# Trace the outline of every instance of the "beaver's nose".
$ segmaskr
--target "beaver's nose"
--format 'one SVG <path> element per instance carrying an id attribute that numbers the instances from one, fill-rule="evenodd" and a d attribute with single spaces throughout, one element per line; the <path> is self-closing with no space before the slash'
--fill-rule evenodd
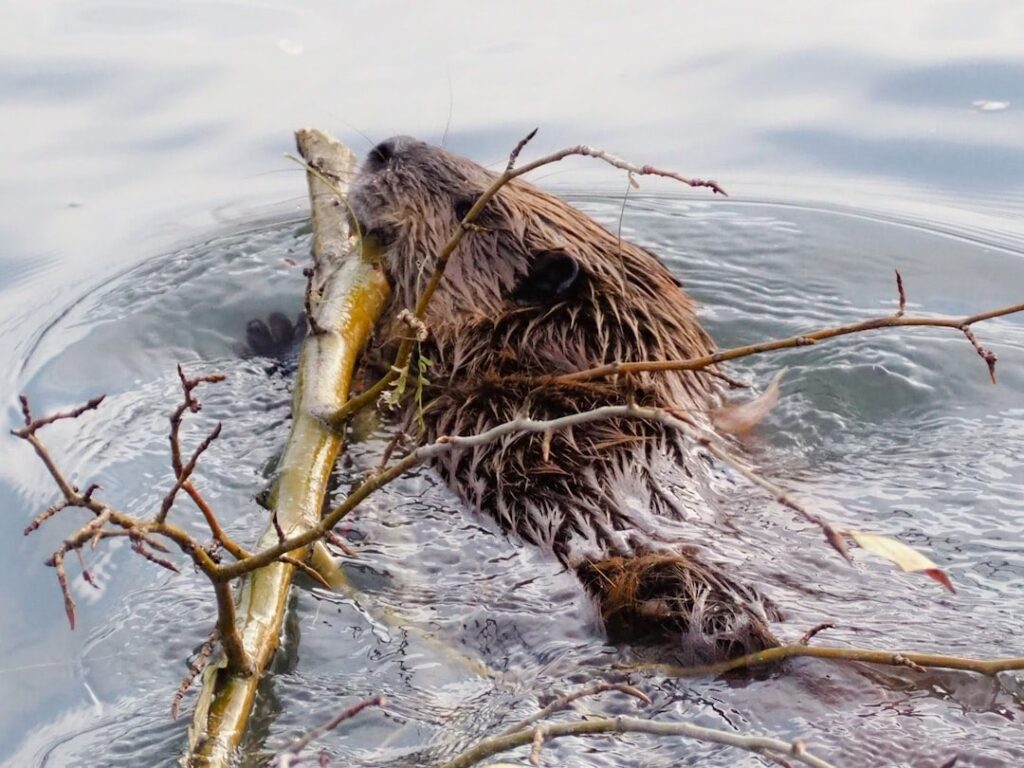
<path id="1" fill-rule="evenodd" d="M 375 172 L 386 168 L 392 161 L 396 157 L 414 145 L 418 143 L 416 139 L 408 136 L 394 136 L 379 143 L 368 152 L 364 166 L 366 171 Z"/>
<path id="2" fill-rule="evenodd" d="M 396 148 L 396 141 L 392 138 L 379 143 L 368 152 L 365 163 L 367 171 L 376 171 L 386 167 L 394 155 Z"/>

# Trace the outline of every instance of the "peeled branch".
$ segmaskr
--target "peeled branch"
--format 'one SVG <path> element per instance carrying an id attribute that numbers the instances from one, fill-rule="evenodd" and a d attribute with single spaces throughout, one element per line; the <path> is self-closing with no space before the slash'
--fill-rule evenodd
<path id="1" fill-rule="evenodd" d="M 282 534 L 288 538 L 314 527 L 319 521 L 332 469 L 342 446 L 342 438 L 315 415 L 340 408 L 347 400 L 356 363 L 390 294 L 386 279 L 370 253 L 347 230 L 345 201 L 340 198 L 356 164 L 353 151 L 320 131 L 305 129 L 296 132 L 297 149 L 311 168 L 307 176 L 312 214 L 314 268 L 306 298 L 310 332 L 302 346 L 294 389 L 292 430 L 280 462 L 269 522 L 256 547 L 258 551 L 277 545 Z M 187 766 L 233 766 L 234 752 L 243 737 L 260 678 L 277 649 L 295 567 L 287 563 L 275 561 L 242 578 L 237 595 L 237 623 L 247 657 L 252 661 L 252 671 L 229 672 L 224 663 L 211 663 L 202 674 L 202 687 L 189 735 L 189 752 L 183 762 Z M 307 557 L 306 547 L 290 553 L 300 561 Z"/>

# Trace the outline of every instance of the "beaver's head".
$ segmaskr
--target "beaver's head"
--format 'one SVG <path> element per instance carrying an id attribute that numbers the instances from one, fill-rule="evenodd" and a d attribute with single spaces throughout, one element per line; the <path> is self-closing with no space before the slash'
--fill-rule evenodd
<path id="1" fill-rule="evenodd" d="M 515 355 L 515 370 L 569 371 L 611 361 L 677 357 L 705 353 L 711 346 L 693 313 L 692 303 L 671 274 L 653 254 L 622 240 L 564 201 L 518 179 L 503 187 L 486 206 L 449 260 L 443 280 L 425 319 L 441 356 L 492 366 L 476 356 L 504 350 Z M 385 252 L 385 264 L 395 288 L 395 308 L 411 307 L 434 269 L 437 256 L 478 198 L 494 181 L 496 174 L 461 156 L 410 137 L 398 136 L 380 143 L 370 151 L 350 190 L 350 205 L 364 235 L 375 241 Z"/>
<path id="2" fill-rule="evenodd" d="M 466 158 L 409 137 L 398 136 L 378 144 L 369 153 L 351 190 L 350 203 L 364 233 L 387 253 L 387 267 L 396 284 L 402 305 L 410 306 L 433 268 L 435 258 L 479 197 L 492 183 L 496 175 Z M 566 206 L 523 184 L 513 184 L 489 203 L 447 267 L 444 292 L 463 310 L 493 312 L 569 297 L 581 286 L 580 260 L 586 258 L 594 233 L 573 231 L 588 221 L 579 213 L 580 222 L 558 221 L 559 214 Z"/>

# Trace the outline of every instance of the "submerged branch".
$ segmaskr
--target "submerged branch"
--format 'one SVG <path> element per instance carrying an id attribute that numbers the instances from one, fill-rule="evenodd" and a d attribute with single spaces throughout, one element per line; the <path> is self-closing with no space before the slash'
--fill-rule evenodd
<path id="1" fill-rule="evenodd" d="M 288 768 L 297 764 L 300 757 L 300 753 L 314 741 L 336 728 L 344 722 L 351 719 L 367 708 L 374 707 L 382 707 L 388 705 L 385 696 L 379 695 L 372 698 L 358 702 L 342 711 L 328 721 L 310 730 L 276 755 L 271 764 L 277 768 Z"/>
<path id="2" fill-rule="evenodd" d="M 831 764 L 807 751 L 800 740 L 789 742 L 762 736 L 738 734 L 734 732 L 713 729 L 689 723 L 653 721 L 624 716 L 560 723 L 551 723 L 543 725 L 543 739 L 548 741 L 567 736 L 606 734 L 642 733 L 660 736 L 675 736 L 724 745 L 767 756 L 771 759 L 788 759 L 815 768 L 834 768 Z M 468 768 L 491 756 L 534 742 L 536 732 L 534 728 L 528 728 L 515 733 L 486 739 L 445 764 L 442 768 Z"/>

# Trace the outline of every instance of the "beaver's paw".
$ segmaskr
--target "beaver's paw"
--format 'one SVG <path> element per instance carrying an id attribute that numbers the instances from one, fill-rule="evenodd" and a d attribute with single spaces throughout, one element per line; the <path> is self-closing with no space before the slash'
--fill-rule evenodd
<path id="1" fill-rule="evenodd" d="M 259 319 L 251 320 L 246 327 L 246 340 L 247 350 L 250 355 L 278 358 L 285 356 L 305 335 L 307 324 L 305 314 L 301 312 L 295 324 L 283 313 L 275 312 L 269 315 L 266 321 Z"/>
<path id="2" fill-rule="evenodd" d="M 601 614 L 610 639 L 633 642 L 683 641 L 673 649 L 677 658 L 685 665 L 712 663 L 779 646 L 768 624 L 783 620 L 782 612 L 755 588 L 733 579 L 723 567 L 681 554 L 652 554 L 629 558 L 613 557 L 583 565 L 576 570 L 583 583 L 599 600 Z"/>

